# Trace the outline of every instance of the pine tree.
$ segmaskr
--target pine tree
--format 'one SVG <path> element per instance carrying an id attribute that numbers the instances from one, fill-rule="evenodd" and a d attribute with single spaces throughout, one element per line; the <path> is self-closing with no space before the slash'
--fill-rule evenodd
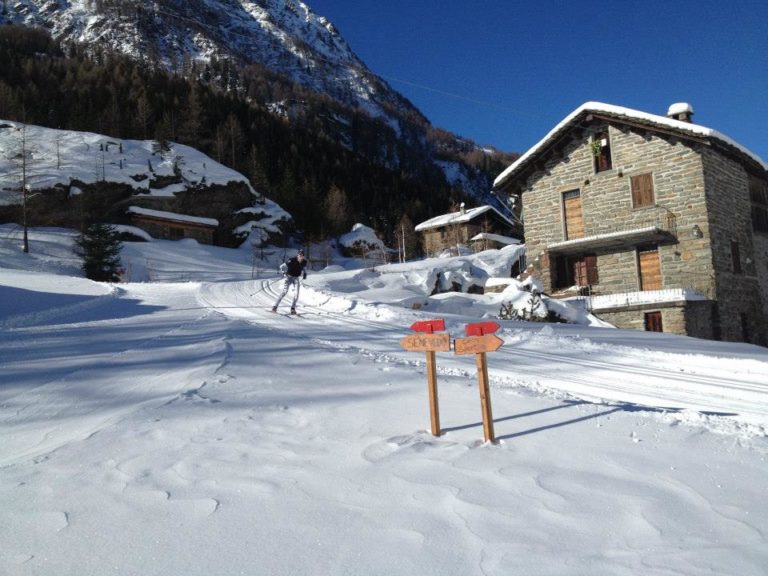
<path id="1" fill-rule="evenodd" d="M 82 269 L 86 277 L 96 281 L 115 282 L 119 281 L 120 265 L 120 253 L 122 246 L 117 230 L 111 225 L 100 223 L 96 223 L 88 226 L 75 240 L 76 246 L 75 253 L 83 259 Z"/>
<path id="2" fill-rule="evenodd" d="M 330 227 L 330 231 L 332 235 L 337 235 L 347 231 L 349 220 L 349 210 L 347 196 L 345 192 L 333 183 L 324 202 L 325 214 L 326 219 Z"/>

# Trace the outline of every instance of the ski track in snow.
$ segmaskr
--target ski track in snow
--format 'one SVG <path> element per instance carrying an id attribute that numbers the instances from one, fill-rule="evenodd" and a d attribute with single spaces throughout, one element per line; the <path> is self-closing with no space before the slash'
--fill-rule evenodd
<path id="1" fill-rule="evenodd" d="M 689 422 L 697 421 L 713 430 L 750 436 L 768 436 L 764 423 L 768 417 L 768 365 L 764 364 L 731 376 L 683 373 L 675 363 L 674 355 L 648 353 L 638 356 L 637 350 L 611 350 L 611 361 L 594 360 L 586 353 L 575 356 L 573 350 L 557 351 L 558 347 L 534 350 L 526 349 L 526 341 L 508 335 L 510 323 L 506 323 L 500 334 L 506 341 L 502 348 L 488 356 L 490 386 L 499 389 L 529 389 L 562 398 L 574 398 L 628 409 L 662 413 L 666 419 Z M 409 333 L 409 326 L 392 324 L 375 318 L 386 307 L 324 294 L 304 285 L 298 303 L 301 310 L 308 311 L 299 324 L 286 326 L 286 320 L 270 318 L 268 311 L 279 292 L 279 282 L 273 280 L 201 285 L 200 303 L 222 313 L 256 323 L 267 323 L 273 329 L 291 330 L 294 337 L 308 340 L 314 344 L 366 357 L 378 362 L 426 368 L 422 354 L 403 351 L 398 340 Z M 475 379 L 474 357 L 457 358 L 446 353 L 438 355 L 438 375 Z M 463 319 L 444 314 L 449 331 L 455 336 Z M 406 309 L 383 316 L 399 317 L 413 314 Z M 339 326 L 343 326 L 348 338 L 338 339 Z M 543 379 L 549 384 L 545 388 L 539 384 Z M 533 341 L 546 336 L 535 335 Z"/>

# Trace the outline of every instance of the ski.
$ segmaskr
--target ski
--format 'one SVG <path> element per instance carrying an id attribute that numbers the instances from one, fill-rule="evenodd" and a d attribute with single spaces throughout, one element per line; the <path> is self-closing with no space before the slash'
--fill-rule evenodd
<path id="1" fill-rule="evenodd" d="M 268 309 L 271 313 L 277 315 L 292 318 L 300 318 L 304 316 L 304 313 L 294 313 L 294 314 L 277 311 L 273 310 L 271 309 L 272 308 Z"/>

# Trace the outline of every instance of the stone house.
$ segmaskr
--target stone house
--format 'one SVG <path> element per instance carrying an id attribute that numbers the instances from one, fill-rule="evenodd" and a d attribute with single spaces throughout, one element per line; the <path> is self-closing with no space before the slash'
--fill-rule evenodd
<path id="1" fill-rule="evenodd" d="M 216 231 L 219 226 L 219 220 L 151 209 L 134 206 L 130 206 L 128 212 L 131 224 L 137 226 L 156 238 L 171 240 L 177 240 L 187 238 L 191 238 L 203 244 L 214 244 Z"/>
<path id="2" fill-rule="evenodd" d="M 668 332 L 704 338 L 765 344 L 768 309 L 768 164 L 723 134 L 691 122 L 692 108 L 685 103 L 671 106 L 666 117 L 600 103 L 588 102 L 571 113 L 494 180 L 494 191 L 518 199 L 522 203 L 528 261 L 547 292 L 555 296 L 582 295 L 595 314 L 618 327 Z"/>
<path id="3" fill-rule="evenodd" d="M 436 255 L 445 250 L 456 250 L 459 245 L 469 246 L 471 241 L 475 247 L 489 248 L 498 247 L 515 242 L 519 235 L 518 229 L 512 221 L 493 207 L 489 205 L 466 209 L 463 203 L 458 211 L 434 217 L 415 226 L 415 231 L 422 233 L 425 253 L 429 255 Z M 478 243 L 478 239 L 486 240 Z"/>

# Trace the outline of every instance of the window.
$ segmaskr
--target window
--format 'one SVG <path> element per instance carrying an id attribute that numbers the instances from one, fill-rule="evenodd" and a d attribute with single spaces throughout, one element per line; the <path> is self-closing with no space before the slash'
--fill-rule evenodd
<path id="1" fill-rule="evenodd" d="M 645 207 L 654 205 L 655 201 L 653 182 L 652 173 L 631 176 L 631 186 L 632 202 L 633 208 Z"/>
<path id="2" fill-rule="evenodd" d="M 750 198 L 751 202 L 752 222 L 753 231 L 757 232 L 768 233 L 768 182 L 759 179 L 750 175 L 749 184 Z"/>
<path id="3" fill-rule="evenodd" d="M 582 255 L 580 256 L 560 256 L 555 259 L 553 272 L 554 276 L 553 281 L 553 287 L 557 289 L 568 288 L 575 285 L 581 287 L 592 286 L 598 284 L 599 280 L 597 265 L 597 257 L 594 255 Z"/>
<path id="4" fill-rule="evenodd" d="M 612 169 L 610 141 L 608 131 L 605 130 L 594 135 L 591 145 L 594 158 L 594 169 L 596 173 Z"/>
<path id="5" fill-rule="evenodd" d="M 741 265 L 739 244 L 737 241 L 731 240 L 731 246 L 732 268 L 733 273 L 738 274 L 742 273 L 742 269 Z"/>
<path id="6" fill-rule="evenodd" d="M 663 332 L 662 314 L 660 311 L 644 313 L 644 326 L 646 331 Z"/>

